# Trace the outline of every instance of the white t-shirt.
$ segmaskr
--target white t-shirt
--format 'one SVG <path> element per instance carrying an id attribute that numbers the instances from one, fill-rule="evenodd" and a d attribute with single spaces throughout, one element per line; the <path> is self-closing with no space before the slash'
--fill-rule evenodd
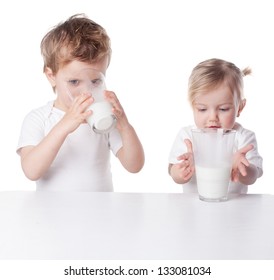
<path id="1" fill-rule="evenodd" d="M 233 129 L 237 130 L 236 131 L 235 142 L 235 150 L 238 150 L 249 144 L 253 144 L 254 148 L 246 154 L 247 160 L 258 168 L 259 174 L 259 178 L 263 173 L 262 164 L 263 160 L 261 156 L 259 155 L 255 133 L 242 127 L 240 124 L 236 123 Z M 180 163 L 177 159 L 178 156 L 183 154 L 187 152 L 186 146 L 183 139 L 192 139 L 191 129 L 196 127 L 192 126 L 183 127 L 179 132 L 176 137 L 170 152 L 169 159 L 169 163 L 173 164 Z M 241 182 L 230 182 L 229 189 L 229 193 L 247 193 L 248 186 L 240 183 Z M 186 193 L 197 192 L 196 176 L 194 174 L 188 183 L 183 184 L 183 191 Z"/>
<path id="2" fill-rule="evenodd" d="M 68 135 L 48 171 L 40 179 L 36 181 L 36 189 L 40 191 L 113 191 L 112 179 L 110 161 L 110 149 L 115 155 L 122 146 L 122 141 L 117 128 L 107 134 L 97 134 L 90 128 L 88 124 L 81 124 L 74 132 Z M 65 112 L 53 107 L 53 101 L 50 101 L 44 106 L 31 111 L 25 118 L 22 125 L 21 132 L 17 148 L 17 153 L 22 147 L 29 146 L 36 146 L 63 117 Z"/>

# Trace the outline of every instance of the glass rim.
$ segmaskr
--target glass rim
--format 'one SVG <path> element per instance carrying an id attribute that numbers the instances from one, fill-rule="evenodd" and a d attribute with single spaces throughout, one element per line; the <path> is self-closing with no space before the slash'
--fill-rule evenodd
<path id="1" fill-rule="evenodd" d="M 236 133 L 236 130 L 234 129 L 217 128 L 216 128 L 192 128 L 191 131 L 193 133 L 214 133 L 227 134 Z"/>

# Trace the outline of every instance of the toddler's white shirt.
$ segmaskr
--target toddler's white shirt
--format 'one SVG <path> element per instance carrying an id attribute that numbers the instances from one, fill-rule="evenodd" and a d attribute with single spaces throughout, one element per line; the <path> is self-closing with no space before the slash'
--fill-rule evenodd
<path id="1" fill-rule="evenodd" d="M 122 146 L 122 141 L 117 128 L 107 134 L 97 134 L 90 128 L 88 124 L 81 124 L 74 132 L 68 135 L 49 169 L 43 177 L 36 181 L 36 190 L 42 191 L 113 191 L 112 179 L 110 161 L 110 149 L 115 155 Z M 22 147 L 29 146 L 36 146 L 62 118 L 65 113 L 53 106 L 53 101 L 50 101 L 44 106 L 31 111 L 25 118 L 23 122 L 18 144 L 17 149 L 17 153 Z"/>
<path id="2" fill-rule="evenodd" d="M 262 176 L 263 172 L 262 164 L 263 160 L 261 156 L 259 155 L 255 133 L 242 127 L 240 124 L 236 123 L 233 129 L 237 130 L 236 131 L 235 142 L 235 150 L 238 150 L 251 143 L 254 147 L 253 150 L 249 151 L 246 155 L 247 160 L 258 168 L 259 173 L 259 177 Z M 181 162 L 177 160 L 177 157 L 187 152 L 186 146 L 183 139 L 190 139 L 192 142 L 192 137 L 191 130 L 194 126 L 182 127 L 176 137 L 170 152 L 169 159 L 169 163 L 174 164 Z M 248 186 L 237 182 L 230 182 L 229 189 L 229 193 L 247 193 L 248 190 Z M 197 191 L 196 176 L 194 175 L 190 180 L 190 181 L 182 185 L 184 193 L 198 192 Z"/>

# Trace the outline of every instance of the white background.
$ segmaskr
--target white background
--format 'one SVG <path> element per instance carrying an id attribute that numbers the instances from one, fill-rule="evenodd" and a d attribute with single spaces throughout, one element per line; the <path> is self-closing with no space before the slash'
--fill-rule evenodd
<path id="1" fill-rule="evenodd" d="M 250 193 L 274 193 L 271 174 L 273 155 L 272 127 L 273 119 L 273 69 L 274 61 L 273 30 L 274 22 L 272 1 L 260 0 L 241 1 L 193 0 L 189 1 L 169 0 L 137 0 L 133 1 L 119 0 L 35 1 L 29 0 L 21 1 L 7 1 L 1 9 L 1 42 L 0 46 L 1 60 L 1 108 L 0 112 L 1 128 L 0 162 L 1 172 L 0 190 L 35 190 L 35 183 L 25 178 L 21 169 L 19 157 L 15 152 L 22 121 L 25 115 L 32 109 L 43 105 L 49 100 L 54 99 L 54 95 L 42 71 L 43 64 L 40 52 L 40 41 L 47 31 L 58 23 L 77 13 L 84 13 L 106 29 L 112 41 L 113 56 L 107 75 L 108 88 L 116 92 L 132 124 L 135 128 L 144 146 L 146 157 L 145 167 L 138 175 L 125 172 L 116 159 L 112 158 L 113 178 L 116 191 L 131 192 L 182 192 L 181 187 L 173 182 L 167 172 L 169 150 L 180 127 L 193 123 L 191 110 L 187 100 L 187 81 L 193 67 L 200 61 L 214 57 L 225 59 L 234 62 L 240 69 L 249 66 L 253 69 L 253 75 L 245 78 L 245 95 L 247 99 L 247 105 L 238 121 L 247 128 L 256 132 L 260 152 L 264 159 L 264 176 L 248 189 Z"/>

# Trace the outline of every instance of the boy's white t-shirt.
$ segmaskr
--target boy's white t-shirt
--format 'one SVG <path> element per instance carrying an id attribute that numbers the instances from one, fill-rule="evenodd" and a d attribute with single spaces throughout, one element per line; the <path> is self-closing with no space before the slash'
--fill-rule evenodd
<path id="1" fill-rule="evenodd" d="M 258 148 L 255 133 L 242 127 L 240 124 L 236 123 L 233 129 L 237 130 L 236 131 L 235 142 L 235 150 L 239 150 L 249 144 L 253 144 L 254 148 L 246 154 L 246 157 L 249 162 L 255 165 L 258 169 L 259 173 L 259 177 L 263 175 L 263 170 L 262 165 L 263 161 L 262 157 L 258 154 Z M 169 163 L 174 164 L 181 162 L 177 160 L 177 157 L 187 152 L 187 149 L 183 139 L 192 139 L 192 135 L 191 130 L 195 126 L 189 126 L 181 128 L 175 139 L 169 155 Z M 248 189 L 248 186 L 240 183 L 241 182 L 230 182 L 229 189 L 229 193 L 247 193 Z M 196 176 L 194 175 L 190 180 L 190 181 L 182 185 L 183 187 L 183 192 L 188 193 L 197 192 Z"/>
<path id="2" fill-rule="evenodd" d="M 115 155 L 122 146 L 122 141 L 117 128 L 107 134 L 97 134 L 92 130 L 88 124 L 81 124 L 74 132 L 68 135 L 49 169 L 43 177 L 36 181 L 36 189 L 39 191 L 113 191 L 112 179 L 110 161 L 110 149 Z M 29 146 L 36 146 L 62 118 L 65 113 L 53 106 L 53 101 L 50 101 L 44 106 L 31 111 L 25 118 L 23 122 L 17 148 L 17 153 L 22 147 Z"/>

